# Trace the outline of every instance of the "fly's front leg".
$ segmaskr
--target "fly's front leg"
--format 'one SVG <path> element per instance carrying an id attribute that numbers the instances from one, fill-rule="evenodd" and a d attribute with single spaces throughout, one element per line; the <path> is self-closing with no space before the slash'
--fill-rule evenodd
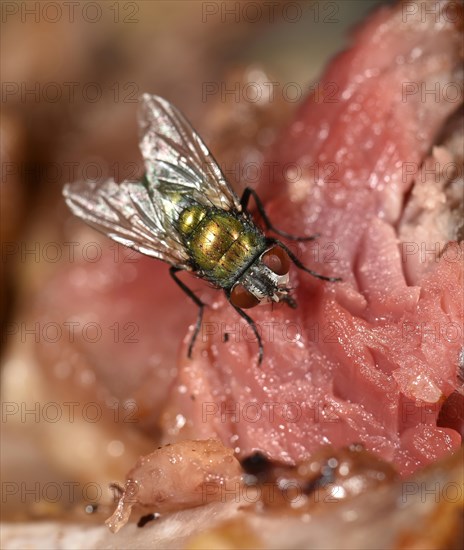
<path id="1" fill-rule="evenodd" d="M 189 345 L 188 352 L 188 357 L 191 358 L 193 348 L 200 329 L 202 322 L 203 312 L 205 305 L 184 282 L 179 279 L 176 273 L 182 270 L 173 266 L 170 269 L 170 274 L 171 276 L 177 284 L 184 292 L 199 308 L 198 313 L 197 319 L 192 337 Z"/>
<path id="2" fill-rule="evenodd" d="M 338 282 L 342 280 L 341 278 L 337 277 L 330 277 L 322 275 L 306 267 L 295 255 L 287 246 L 277 239 L 268 239 L 267 241 L 269 246 L 273 245 L 277 245 L 284 249 L 293 263 L 300 269 L 308 273 L 317 278 L 325 281 L 334 282 Z"/>
<path id="3" fill-rule="evenodd" d="M 296 236 L 288 233 L 284 231 L 278 229 L 272 224 L 267 215 L 265 211 L 264 206 L 255 190 L 248 187 L 244 191 L 240 202 L 243 209 L 246 210 L 249 202 L 250 197 L 253 196 L 257 206 L 259 212 L 262 218 L 267 229 L 272 231 L 285 238 L 296 241 L 310 241 L 315 239 L 320 235 L 318 234 L 306 237 Z"/>
<path id="4" fill-rule="evenodd" d="M 259 348 L 258 357 L 258 366 L 260 366 L 262 362 L 263 358 L 264 350 L 262 340 L 258 330 L 256 324 L 252 318 L 248 315 L 240 308 L 234 305 L 230 301 L 230 294 L 226 290 L 226 295 L 228 299 L 230 304 L 235 310 L 249 325 L 252 329 L 257 339 L 258 344 Z"/>

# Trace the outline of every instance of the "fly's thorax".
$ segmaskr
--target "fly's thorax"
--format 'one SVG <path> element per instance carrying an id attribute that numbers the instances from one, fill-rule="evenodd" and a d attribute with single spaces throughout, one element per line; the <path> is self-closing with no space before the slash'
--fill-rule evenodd
<path id="1" fill-rule="evenodd" d="M 243 309 L 251 308 L 257 305 L 272 302 L 278 302 L 282 300 L 292 303 L 293 301 L 289 296 L 289 277 L 290 261 L 286 252 L 280 246 L 273 246 L 258 256 L 244 272 L 236 282 L 231 291 L 230 297 L 232 304 Z"/>
<path id="2" fill-rule="evenodd" d="M 196 205 L 190 205 L 183 210 L 179 218 L 179 231 L 184 239 L 185 245 L 197 269 L 208 279 L 219 286 L 225 288 L 230 287 L 247 266 L 265 249 L 265 238 L 258 228 L 252 224 L 244 217 L 228 211 Z"/>
<path id="3" fill-rule="evenodd" d="M 207 214 L 207 208 L 198 204 L 194 204 L 189 206 L 182 211 L 179 217 L 178 224 L 179 230 L 181 235 L 188 238 L 191 234 L 197 227 Z"/>

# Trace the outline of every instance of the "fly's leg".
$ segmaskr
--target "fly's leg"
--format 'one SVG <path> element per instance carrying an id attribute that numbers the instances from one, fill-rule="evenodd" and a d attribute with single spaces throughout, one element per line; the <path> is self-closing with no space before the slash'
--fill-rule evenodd
<path id="1" fill-rule="evenodd" d="M 326 281 L 333 282 L 337 282 L 343 280 L 338 277 L 330 277 L 322 275 L 306 267 L 295 255 L 287 246 L 277 239 L 268 239 L 267 241 L 268 245 L 277 245 L 284 249 L 293 263 L 300 269 L 306 272 L 319 279 Z"/>
<path id="2" fill-rule="evenodd" d="M 226 296 L 228 297 L 230 305 L 234 308 L 237 312 L 249 325 L 252 329 L 257 339 L 258 344 L 259 348 L 258 357 L 258 366 L 260 366 L 262 362 L 263 358 L 263 354 L 264 350 L 262 340 L 256 325 L 253 319 L 248 315 L 239 307 L 233 305 L 230 301 L 230 296 L 226 291 Z"/>
<path id="3" fill-rule="evenodd" d="M 320 235 L 318 234 L 306 237 L 296 236 L 288 233 L 284 231 L 278 229 L 272 224 L 267 215 L 265 211 L 264 206 L 255 190 L 247 187 L 244 191 L 240 201 L 242 208 L 246 210 L 249 202 L 250 197 L 253 196 L 259 212 L 262 218 L 267 229 L 272 231 L 285 238 L 296 241 L 310 241 L 315 239 Z"/>
<path id="4" fill-rule="evenodd" d="M 179 279 L 177 275 L 176 275 L 178 271 L 183 271 L 180 269 L 173 266 L 170 269 L 170 274 L 171 276 L 177 284 L 184 292 L 199 308 L 198 313 L 197 319 L 192 337 L 189 345 L 188 352 L 188 357 L 191 358 L 193 348 L 200 329 L 202 324 L 203 310 L 205 305 L 184 282 Z"/>

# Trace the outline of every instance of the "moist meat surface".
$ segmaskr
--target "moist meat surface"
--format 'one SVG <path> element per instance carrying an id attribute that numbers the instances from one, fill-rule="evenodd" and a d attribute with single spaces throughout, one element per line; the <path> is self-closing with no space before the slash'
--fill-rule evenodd
<path id="1" fill-rule="evenodd" d="M 352 47 L 332 61 L 318 88 L 337 91 L 323 99 L 315 94 L 307 99 L 269 157 L 278 165 L 271 180 L 262 181 L 258 190 L 269 197 L 268 214 L 276 226 L 295 234 L 323 234 L 315 244 L 296 247 L 299 258 L 315 271 L 344 278 L 339 284 L 321 283 L 294 268 L 292 276 L 299 308 L 294 312 L 282 306 L 257 308 L 252 313 L 263 335 L 266 356 L 261 369 L 255 363 L 256 344 L 247 329 L 222 300 L 205 313 L 202 338 L 192 361 L 184 360 L 185 353 L 180 355 L 180 370 L 164 420 L 166 441 L 191 435 L 205 437 L 216 435 L 243 456 L 260 449 L 273 459 L 290 462 L 307 457 L 323 444 L 342 446 L 358 441 L 408 474 L 460 446 L 460 434 L 436 423 L 442 402 L 459 386 L 458 359 L 462 344 L 463 300 L 462 263 L 463 245 L 452 241 L 457 234 L 449 231 L 431 245 L 426 227 L 430 219 L 418 217 L 416 228 L 399 238 L 398 229 L 410 195 L 420 192 L 422 163 L 428 158 L 449 117 L 458 109 L 462 97 L 452 101 L 445 93 L 435 96 L 423 92 L 433 87 L 458 86 L 460 79 L 460 40 L 458 26 L 443 17 L 437 22 L 417 14 L 406 19 L 400 4 L 377 11 L 354 35 Z M 179 430 L 173 419 L 181 414 L 186 424 Z M 448 157 L 435 152 L 442 164 Z"/>

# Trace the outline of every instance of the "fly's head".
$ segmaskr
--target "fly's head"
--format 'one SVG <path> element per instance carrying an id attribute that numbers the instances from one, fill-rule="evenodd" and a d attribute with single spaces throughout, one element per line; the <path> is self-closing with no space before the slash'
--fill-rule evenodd
<path id="1" fill-rule="evenodd" d="M 290 259 L 286 251 L 277 245 L 273 245 L 262 253 L 241 276 L 231 289 L 230 298 L 232 305 L 241 309 L 248 309 L 261 304 L 284 301 L 288 303 L 291 307 L 295 307 L 296 304 L 290 295 L 289 281 Z"/>

